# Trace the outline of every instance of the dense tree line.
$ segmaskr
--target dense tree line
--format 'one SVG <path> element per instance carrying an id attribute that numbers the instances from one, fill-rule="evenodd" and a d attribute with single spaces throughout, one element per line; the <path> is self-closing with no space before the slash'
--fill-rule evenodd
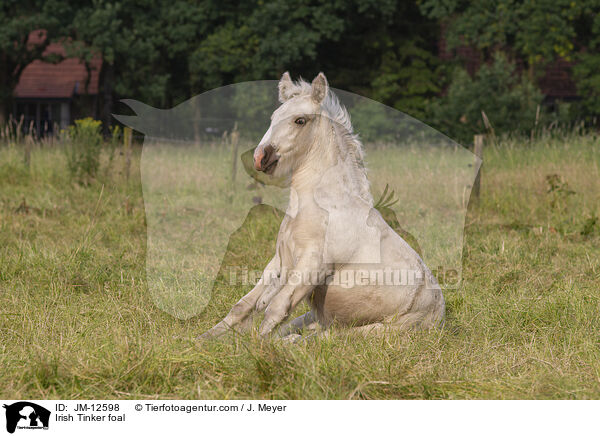
<path id="1" fill-rule="evenodd" d="M 36 58 L 42 58 L 45 45 L 52 40 L 66 42 L 69 54 L 88 61 L 96 54 L 102 54 L 101 90 L 103 119 L 107 123 L 119 97 L 135 98 L 158 107 L 170 107 L 200 92 L 234 82 L 278 78 L 285 69 L 308 78 L 324 70 L 334 86 L 373 98 L 429 122 L 458 137 L 465 137 L 483 128 L 478 115 L 483 108 L 499 129 L 528 128 L 523 112 L 530 118 L 543 98 L 535 84 L 546 64 L 560 57 L 575 62 L 574 75 L 582 99 L 569 108 L 567 118 L 589 120 L 600 111 L 600 13 L 600 0 L 592 0 L 582 3 L 572 0 L 486 0 L 475 2 L 455 0 L 298 0 L 292 3 L 281 0 L 253 0 L 242 2 L 222 0 L 83 0 L 76 2 L 64 0 L 0 0 L 0 121 L 6 116 L 12 93 L 23 67 Z M 476 48 L 484 67 L 482 72 L 472 77 L 463 72 L 460 58 L 442 62 L 438 56 L 438 41 L 443 27 L 450 50 L 466 45 Z M 34 29 L 46 29 L 47 40 L 41 46 L 27 47 L 27 35 Z"/>

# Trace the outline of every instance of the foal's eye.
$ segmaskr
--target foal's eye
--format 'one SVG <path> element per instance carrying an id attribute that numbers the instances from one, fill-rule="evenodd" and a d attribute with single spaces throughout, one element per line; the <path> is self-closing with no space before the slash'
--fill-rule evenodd
<path id="1" fill-rule="evenodd" d="M 295 122 L 298 125 L 304 125 L 306 123 L 306 119 L 302 117 L 300 117 L 296 119 Z"/>

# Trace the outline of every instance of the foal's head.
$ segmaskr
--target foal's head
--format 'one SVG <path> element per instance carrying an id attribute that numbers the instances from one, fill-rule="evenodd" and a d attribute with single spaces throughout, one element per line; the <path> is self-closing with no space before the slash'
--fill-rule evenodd
<path id="1" fill-rule="evenodd" d="M 294 83 L 286 71 L 279 82 L 279 99 L 282 104 L 271 116 L 271 124 L 254 153 L 254 163 L 255 169 L 278 177 L 290 174 L 296 167 L 298 163 L 315 141 L 318 130 L 321 125 L 322 114 L 322 104 L 329 92 L 328 82 L 324 74 L 320 72 L 310 85 L 306 82 L 302 81 Z"/>

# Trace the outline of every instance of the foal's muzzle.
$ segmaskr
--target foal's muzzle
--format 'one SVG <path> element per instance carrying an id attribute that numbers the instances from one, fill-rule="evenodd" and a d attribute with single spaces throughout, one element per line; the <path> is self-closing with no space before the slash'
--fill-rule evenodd
<path id="1" fill-rule="evenodd" d="M 254 166 L 256 170 L 264 172 L 268 174 L 272 174 L 276 167 L 279 159 L 279 157 L 275 151 L 274 147 L 272 145 L 268 145 L 264 147 L 259 146 L 255 151 L 254 156 Z"/>

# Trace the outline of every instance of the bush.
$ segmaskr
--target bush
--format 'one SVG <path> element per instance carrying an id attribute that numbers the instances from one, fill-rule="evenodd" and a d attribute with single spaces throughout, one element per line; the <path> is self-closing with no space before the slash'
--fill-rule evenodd
<path id="1" fill-rule="evenodd" d="M 68 168 L 71 176 L 75 178 L 81 183 L 89 183 L 97 174 L 100 163 L 100 157 L 103 139 L 101 133 L 101 122 L 88 118 L 75 120 L 75 125 L 69 127 L 69 139 L 67 147 L 67 154 Z"/>
<path id="2" fill-rule="evenodd" d="M 360 100 L 357 105 L 350 109 L 350 113 L 354 130 L 358 133 L 363 141 L 368 142 L 392 142 L 397 138 L 398 121 L 395 119 L 403 115 L 397 114 L 386 106 L 369 100 Z"/>
<path id="3" fill-rule="evenodd" d="M 533 83 L 526 78 L 515 74 L 515 67 L 502 53 L 497 53 L 491 65 L 483 65 L 472 79 L 467 72 L 461 69 L 457 70 L 448 89 L 447 96 L 434 102 L 431 108 L 433 121 L 437 128 L 460 141 L 470 142 L 474 134 L 485 133 L 486 129 L 482 117 L 482 110 L 486 114 L 496 134 L 520 132 L 529 132 L 536 126 L 536 113 L 543 98 L 542 94 Z"/>
<path id="4" fill-rule="evenodd" d="M 437 57 L 427 50 L 421 47 L 423 43 L 417 38 L 400 45 L 395 49 L 390 49 L 383 58 L 380 69 L 371 84 L 373 90 L 372 98 L 421 120 L 426 119 L 428 106 L 431 98 L 435 97 L 441 91 L 440 80 L 442 74 Z"/>
<path id="5" fill-rule="evenodd" d="M 594 53 L 583 53 L 578 56 L 578 61 L 573 68 L 574 78 L 577 84 L 577 89 L 581 99 L 577 104 L 578 114 L 589 121 L 592 117 L 600 115 L 600 57 Z"/>

